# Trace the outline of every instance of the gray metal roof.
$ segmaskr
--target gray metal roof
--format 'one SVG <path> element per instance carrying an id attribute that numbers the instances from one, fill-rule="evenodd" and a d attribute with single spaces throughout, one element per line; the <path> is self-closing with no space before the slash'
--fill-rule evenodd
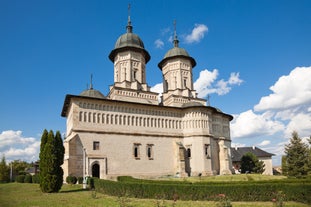
<path id="1" fill-rule="evenodd" d="M 100 91 L 92 89 L 91 87 L 90 89 L 84 90 L 84 91 L 80 93 L 80 96 L 90 97 L 94 98 L 105 99 L 105 97 Z"/>
<path id="2" fill-rule="evenodd" d="M 266 152 L 266 151 L 259 149 L 261 148 L 253 147 L 238 147 L 236 148 L 232 147 L 231 150 L 231 157 L 233 162 L 237 162 L 241 161 L 242 156 L 249 152 L 252 153 L 259 158 L 262 157 L 269 157 L 274 156 L 274 154 Z"/>

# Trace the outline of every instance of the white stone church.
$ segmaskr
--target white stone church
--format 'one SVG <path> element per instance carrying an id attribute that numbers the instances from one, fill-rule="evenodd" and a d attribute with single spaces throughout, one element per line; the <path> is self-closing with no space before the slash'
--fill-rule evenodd
<path id="1" fill-rule="evenodd" d="M 110 89 L 109 94 L 105 96 L 91 85 L 89 89 L 78 95 L 66 95 L 61 115 L 67 119 L 67 133 L 64 141 L 65 151 L 65 158 L 63 166 L 65 179 L 70 174 L 78 177 L 91 176 L 106 179 L 111 179 L 121 175 L 127 175 L 144 178 L 167 176 L 200 176 L 224 174 L 231 174 L 232 165 L 231 156 L 230 121 L 234 118 L 214 107 L 206 105 L 206 100 L 198 98 L 193 86 L 193 77 L 192 70 L 196 64 L 195 59 L 190 56 L 185 49 L 179 47 L 179 42 L 175 31 L 173 46 L 165 55 L 158 65 L 163 75 L 163 92 L 160 103 L 158 99 L 159 94 L 151 91 L 146 82 L 146 65 L 151 58 L 139 36 L 132 32 L 133 28 L 129 17 L 125 33 L 118 38 L 113 49 L 109 55 L 109 59 L 113 62 L 114 70 L 114 82 Z"/>

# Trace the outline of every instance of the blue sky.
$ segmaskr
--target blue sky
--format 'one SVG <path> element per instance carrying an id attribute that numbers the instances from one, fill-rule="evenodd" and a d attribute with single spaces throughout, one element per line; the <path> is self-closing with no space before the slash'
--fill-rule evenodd
<path id="1" fill-rule="evenodd" d="M 147 82 L 155 91 L 159 91 L 159 87 L 162 80 L 161 72 L 157 66 L 167 51 L 172 47 L 173 21 L 177 22 L 177 33 L 180 44 L 196 60 L 197 64 L 193 71 L 195 86 L 201 97 L 206 97 L 209 93 L 211 105 L 235 116 L 231 124 L 232 146 L 257 146 L 277 155 L 272 159 L 275 165 L 279 164 L 284 145 L 290 137 L 293 130 L 297 130 L 301 137 L 311 136 L 311 28 L 310 1 L 245 0 L 209 1 L 202 0 L 182 1 L 135 1 L 130 1 L 133 30 L 144 42 L 146 50 L 150 53 L 151 59 L 147 66 Z M 93 87 L 106 95 L 113 80 L 113 63 L 107 58 L 118 37 L 125 32 L 127 21 L 129 1 L 42 1 L 0 0 L 0 94 L 1 100 L 0 115 L 0 154 L 5 154 L 7 160 L 21 159 L 28 161 L 36 161 L 38 154 L 40 137 L 43 129 L 59 130 L 64 134 L 67 121 L 60 115 L 66 94 L 78 94 L 85 90 L 93 73 Z"/>

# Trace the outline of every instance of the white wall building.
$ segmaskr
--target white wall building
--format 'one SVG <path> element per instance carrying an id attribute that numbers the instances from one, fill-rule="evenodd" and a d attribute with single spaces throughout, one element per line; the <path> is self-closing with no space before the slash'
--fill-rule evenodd
<path id="1" fill-rule="evenodd" d="M 187 176 L 227 174 L 231 174 L 231 156 L 230 121 L 234 118 L 214 107 L 206 106 L 206 100 L 198 98 L 193 86 L 192 68 L 196 66 L 196 61 L 188 54 L 186 50 L 179 47 L 175 31 L 174 47 L 168 51 L 158 65 L 162 72 L 164 90 L 161 103 L 158 99 L 158 94 L 150 91 L 150 87 L 146 84 L 146 65 L 150 58 L 149 53 L 145 50 L 143 42 L 140 37 L 132 32 L 132 26 L 129 18 L 125 33 L 117 39 L 114 49 L 110 53 L 109 58 L 114 64 L 114 83 L 110 88 L 110 93 L 106 96 L 91 87 L 79 95 L 66 95 L 61 115 L 67 119 L 67 134 L 64 142 L 65 148 L 65 158 L 63 166 L 65 179 L 68 175 L 83 176 L 91 176 L 109 179 L 121 175 L 129 175 L 137 177 L 156 177 L 169 175 L 176 176 Z"/>

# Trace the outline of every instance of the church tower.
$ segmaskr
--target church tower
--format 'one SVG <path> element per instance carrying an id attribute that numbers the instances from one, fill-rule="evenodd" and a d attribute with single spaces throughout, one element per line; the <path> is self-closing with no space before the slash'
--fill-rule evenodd
<path id="1" fill-rule="evenodd" d="M 158 93 L 151 92 L 149 87 L 146 82 L 146 65 L 150 58 L 149 53 L 145 50 L 143 41 L 141 40 L 139 36 L 133 33 L 133 29 L 129 14 L 128 18 L 128 22 L 126 28 L 126 33 L 120 36 L 115 43 L 115 47 L 109 55 L 109 59 L 114 63 L 114 84 L 110 87 L 110 91 L 108 97 L 109 99 L 118 100 L 124 100 L 132 102 L 137 102 L 149 104 L 158 104 L 158 98 L 157 100 Z"/>
<path id="2" fill-rule="evenodd" d="M 174 39 L 173 41 L 174 47 L 168 51 L 165 55 L 163 59 L 157 66 L 162 70 L 163 80 L 163 93 L 162 100 L 164 106 L 181 106 L 189 102 L 197 102 L 202 105 L 206 105 L 204 99 L 197 98 L 197 94 L 193 87 L 193 79 L 192 70 L 195 66 L 196 62 L 188 53 L 185 49 L 179 47 L 179 40 L 177 39 L 176 28 L 176 24 L 174 21 Z"/>

